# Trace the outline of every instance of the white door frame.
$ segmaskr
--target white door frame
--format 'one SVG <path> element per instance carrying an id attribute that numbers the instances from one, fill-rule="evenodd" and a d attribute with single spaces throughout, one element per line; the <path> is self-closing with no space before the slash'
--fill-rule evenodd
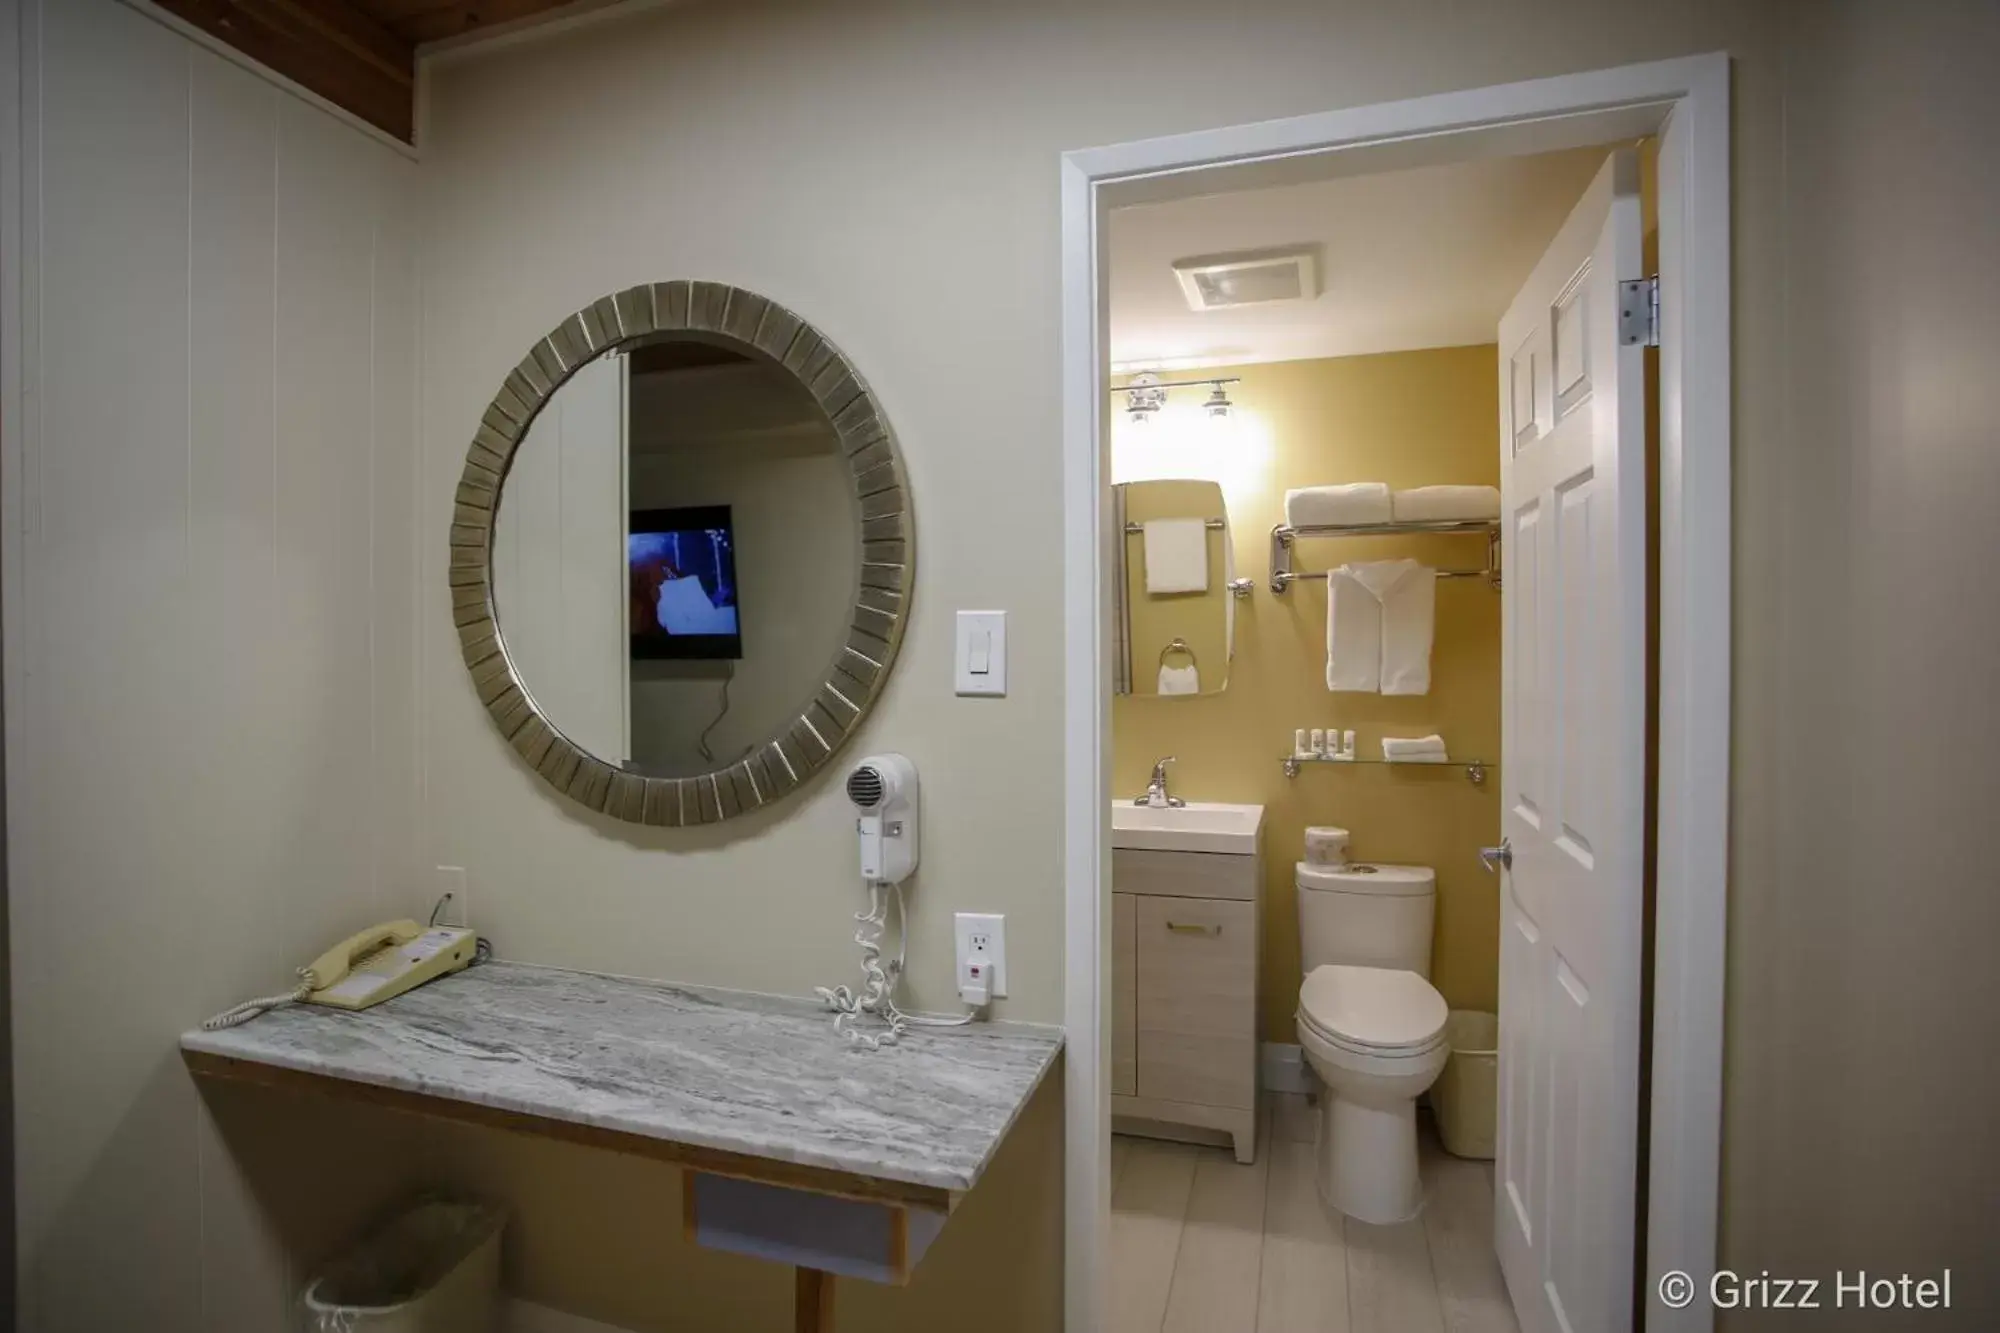
<path id="1" fill-rule="evenodd" d="M 1654 924 L 1645 1283 L 1678 1268 L 1704 1284 L 1715 1263 L 1721 1102 L 1730 728 L 1730 221 L 1728 56 L 1713 54 L 1451 93 L 1071 152 L 1062 156 L 1062 363 L 1065 543 L 1065 719 L 1066 1329 L 1092 1333 L 1104 1325 L 1109 1222 L 1108 1136 L 1109 806 L 1108 480 L 1108 357 L 1103 285 L 1105 213 L 1121 204 L 1415 165 L 1602 143 L 1658 131 L 1672 116 L 1675 132 L 1661 140 L 1659 244 L 1661 285 L 1658 814 Z M 1713 1328 L 1703 1301 L 1673 1312 L 1647 1292 L 1645 1328 L 1679 1333 Z"/>

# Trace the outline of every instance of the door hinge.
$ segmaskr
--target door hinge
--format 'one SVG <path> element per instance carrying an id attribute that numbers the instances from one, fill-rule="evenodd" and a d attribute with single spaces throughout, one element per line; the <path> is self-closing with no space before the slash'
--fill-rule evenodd
<path id="1" fill-rule="evenodd" d="M 1656 274 L 1644 278 L 1619 282 L 1619 333 L 1621 345 L 1659 346 L 1660 338 L 1660 308 L 1659 281 Z"/>

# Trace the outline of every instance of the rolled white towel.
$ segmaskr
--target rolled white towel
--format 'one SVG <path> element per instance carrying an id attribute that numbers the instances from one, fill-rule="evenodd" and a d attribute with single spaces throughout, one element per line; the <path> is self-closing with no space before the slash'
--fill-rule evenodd
<path id="1" fill-rule="evenodd" d="M 1198 667 L 1194 665 L 1182 667 L 1163 665 L 1158 671 L 1157 692 L 1161 695 L 1195 695 L 1200 693 Z"/>
<path id="2" fill-rule="evenodd" d="M 1390 492 L 1386 483 L 1366 482 L 1292 489 L 1285 493 L 1286 523 L 1292 527 L 1377 524 L 1391 522 L 1392 510 Z"/>
<path id="3" fill-rule="evenodd" d="M 1445 743 L 1440 735 L 1433 734 L 1428 736 L 1417 738 L 1384 737 L 1380 742 L 1384 759 L 1389 762 L 1416 762 L 1439 763 L 1449 762 Z"/>
<path id="4" fill-rule="evenodd" d="M 1443 485 L 1396 491 L 1390 500 L 1394 521 L 1402 522 L 1480 521 L 1497 519 L 1500 515 L 1501 497 L 1497 489 L 1491 486 Z"/>

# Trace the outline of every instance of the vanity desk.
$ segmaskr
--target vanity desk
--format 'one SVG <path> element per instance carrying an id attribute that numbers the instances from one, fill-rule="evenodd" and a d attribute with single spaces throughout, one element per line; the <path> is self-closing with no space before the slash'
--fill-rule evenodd
<path id="1" fill-rule="evenodd" d="M 1062 1049 L 1059 1029 L 1001 1022 L 910 1036 L 878 1051 L 850 1047 L 817 1002 L 495 962 L 469 969 L 359 1013 L 302 1005 L 273 1011 L 235 1029 L 187 1032 L 180 1043 L 194 1075 L 310 1091 L 646 1156 L 683 1167 L 683 1231 L 694 1243 L 794 1265 L 798 1330 L 830 1331 L 834 1275 L 901 1285 L 979 1177 Z"/>

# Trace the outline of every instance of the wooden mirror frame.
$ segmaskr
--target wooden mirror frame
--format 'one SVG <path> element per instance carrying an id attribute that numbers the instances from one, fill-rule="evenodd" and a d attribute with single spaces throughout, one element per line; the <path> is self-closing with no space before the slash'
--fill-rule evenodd
<path id="1" fill-rule="evenodd" d="M 533 347 L 496 392 L 471 443 L 455 496 L 448 569 L 453 619 L 474 688 L 503 737 L 547 784 L 591 810 L 636 824 L 675 828 L 714 823 L 777 801 L 829 761 L 865 717 L 893 664 L 904 632 L 913 575 L 914 535 L 906 474 L 884 412 L 851 363 L 815 328 L 774 301 L 726 284 L 680 280 L 630 287 L 577 311 Z M 495 614 L 492 555 L 495 519 L 513 455 L 542 406 L 580 367 L 603 353 L 682 331 L 774 366 L 791 375 L 811 393 L 836 430 L 858 519 L 861 562 L 847 635 L 829 662 L 813 695 L 741 760 L 695 777 L 656 777 L 600 759 L 575 744 L 544 714 L 516 672 Z"/>

